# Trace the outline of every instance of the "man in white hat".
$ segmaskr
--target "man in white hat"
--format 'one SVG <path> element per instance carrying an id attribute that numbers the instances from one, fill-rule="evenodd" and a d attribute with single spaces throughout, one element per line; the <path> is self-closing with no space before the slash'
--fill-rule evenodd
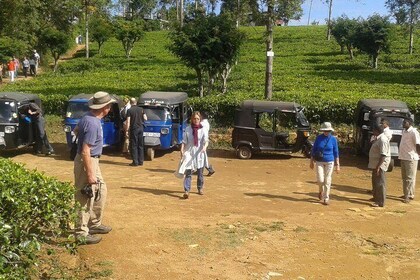
<path id="1" fill-rule="evenodd" d="M 102 130 L 101 119 L 108 114 L 111 108 L 112 104 L 116 102 L 108 93 L 99 91 L 87 102 L 90 110 L 86 115 L 82 117 L 74 131 L 78 137 L 78 145 L 77 154 L 74 160 L 74 171 L 76 191 L 75 196 L 76 201 L 82 206 L 76 221 L 75 230 L 76 239 L 82 244 L 95 244 L 101 241 L 101 237 L 93 234 L 105 234 L 111 231 L 111 227 L 106 226 L 102 224 L 103 212 L 107 194 L 107 187 L 102 177 L 99 165 L 99 159 L 102 153 L 103 143 L 103 134 Z"/>

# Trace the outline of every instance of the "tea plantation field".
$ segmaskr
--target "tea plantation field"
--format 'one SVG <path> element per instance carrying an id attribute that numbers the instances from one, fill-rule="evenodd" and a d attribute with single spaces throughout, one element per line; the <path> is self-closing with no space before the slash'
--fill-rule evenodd
<path id="1" fill-rule="evenodd" d="M 90 45 L 93 50 L 92 58 L 85 60 L 83 51 L 76 54 L 73 59 L 60 62 L 58 73 L 46 72 L 35 79 L 7 85 L 0 91 L 22 91 L 40 94 L 44 100 L 47 112 L 58 114 L 64 100 L 71 95 L 81 93 L 91 93 L 102 90 L 116 94 L 136 97 L 146 90 L 173 91 L 185 91 L 192 97 L 191 104 L 197 109 L 205 109 L 213 112 L 219 125 L 229 125 L 233 120 L 233 108 L 244 99 L 264 99 L 265 65 L 265 29 L 261 27 L 245 27 L 241 29 L 247 34 L 238 63 L 233 69 L 228 85 L 228 94 L 222 95 L 216 91 L 201 99 L 197 97 L 198 90 L 194 71 L 186 67 L 167 50 L 169 42 L 166 31 L 153 32 L 147 33 L 144 39 L 136 44 L 130 59 L 126 59 L 120 42 L 113 40 L 105 43 L 102 54 L 96 54 L 96 44 Z M 329 120 L 338 123 L 351 123 L 353 111 L 358 100 L 362 98 L 381 98 L 398 99 L 408 102 L 411 109 L 418 114 L 420 110 L 419 98 L 420 94 L 420 55 L 417 50 L 412 56 L 407 54 L 408 39 L 402 30 L 396 29 L 391 54 L 382 54 L 379 58 L 379 69 L 371 69 L 369 57 L 356 52 L 355 60 L 350 61 L 346 53 L 341 53 L 338 45 L 335 40 L 327 41 L 325 38 L 326 26 L 307 26 L 303 27 L 275 27 L 274 42 L 273 100 L 295 101 L 306 106 L 308 119 L 313 122 Z M 419 31 L 415 38 L 420 38 Z"/>

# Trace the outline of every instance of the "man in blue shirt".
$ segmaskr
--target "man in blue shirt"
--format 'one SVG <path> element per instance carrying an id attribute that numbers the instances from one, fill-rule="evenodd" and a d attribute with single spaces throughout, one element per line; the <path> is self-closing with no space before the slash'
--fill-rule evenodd
<path id="1" fill-rule="evenodd" d="M 79 122 L 74 132 L 78 137 L 78 145 L 77 154 L 74 160 L 74 171 L 76 191 L 75 198 L 78 203 L 82 206 L 76 221 L 75 230 L 76 239 L 82 244 L 95 244 L 101 241 L 102 238 L 93 234 L 105 234 L 111 231 L 111 227 L 106 226 L 102 224 L 103 212 L 107 194 L 107 188 L 102 176 L 99 165 L 99 159 L 102 153 L 103 141 L 103 135 L 101 121 L 110 111 L 112 104 L 116 102 L 107 92 L 97 92 L 88 102 L 90 110 Z"/>

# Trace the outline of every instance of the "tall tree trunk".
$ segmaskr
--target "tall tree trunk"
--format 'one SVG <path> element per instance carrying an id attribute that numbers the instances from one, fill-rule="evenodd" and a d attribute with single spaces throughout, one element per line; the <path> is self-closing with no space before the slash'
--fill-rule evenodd
<path id="1" fill-rule="evenodd" d="M 85 0 L 85 44 L 86 58 L 89 58 L 89 23 L 88 25 L 89 18 L 88 7 L 89 1 L 87 0 Z"/>
<path id="2" fill-rule="evenodd" d="M 333 0 L 329 0 L 329 11 L 328 15 L 327 30 L 327 40 L 330 40 L 331 36 L 331 22 L 332 10 L 332 6 Z"/>
<path id="3" fill-rule="evenodd" d="M 267 51 L 266 62 L 265 96 L 265 99 L 269 99 L 269 101 L 272 97 L 272 83 L 273 61 L 273 56 L 267 52 L 273 52 L 273 19 L 274 5 L 273 0 L 268 0 L 267 23 L 266 30 L 267 28 L 266 50 Z"/>
<path id="4" fill-rule="evenodd" d="M 378 55 L 374 55 L 372 56 L 373 60 L 373 68 L 376 69 L 378 68 Z"/>
<path id="5" fill-rule="evenodd" d="M 180 14 L 180 26 L 183 27 L 184 15 L 184 0 L 180 0 L 180 12 L 179 10 Z"/>
<path id="6" fill-rule="evenodd" d="M 410 8 L 410 26 L 409 35 L 410 39 L 409 48 L 409 54 L 412 54 L 413 52 L 414 34 L 414 24 L 415 26 L 414 19 L 414 7 L 413 3 Z"/>
<path id="7" fill-rule="evenodd" d="M 307 25 L 310 25 L 310 21 L 311 13 L 312 8 L 313 0 L 310 0 L 310 4 L 308 16 L 308 20 Z"/>
<path id="8" fill-rule="evenodd" d="M 175 3 L 176 1 L 176 18 L 178 22 L 180 20 L 179 5 L 180 0 L 176 0 Z"/>
<path id="9" fill-rule="evenodd" d="M 354 59 L 354 55 L 352 46 L 351 45 L 347 45 L 347 49 L 350 57 L 350 60 L 353 60 Z"/>
<path id="10" fill-rule="evenodd" d="M 227 80 L 231 72 L 232 68 L 229 63 L 227 64 L 226 64 L 221 74 L 222 80 L 222 86 L 221 91 L 224 95 L 227 91 Z"/>

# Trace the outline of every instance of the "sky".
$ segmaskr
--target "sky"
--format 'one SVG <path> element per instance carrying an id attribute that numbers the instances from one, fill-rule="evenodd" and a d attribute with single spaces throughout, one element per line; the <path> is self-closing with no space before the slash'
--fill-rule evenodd
<path id="1" fill-rule="evenodd" d="M 382 15 L 382 16 L 389 15 L 388 11 L 385 7 L 385 0 L 333 0 L 332 14 L 332 18 L 336 18 L 341 16 L 344 14 L 351 18 L 357 18 L 360 16 L 366 18 L 371 15 L 375 13 Z M 310 15 L 310 24 L 314 21 L 318 21 L 320 25 L 326 24 L 325 19 L 329 18 L 328 17 L 328 5 L 324 3 L 326 1 L 320 0 L 312 0 L 312 7 Z M 303 15 L 300 21 L 296 21 L 294 20 L 289 22 L 289 25 L 307 25 L 309 16 L 310 4 L 311 0 L 305 0 L 302 6 L 303 10 Z"/>

